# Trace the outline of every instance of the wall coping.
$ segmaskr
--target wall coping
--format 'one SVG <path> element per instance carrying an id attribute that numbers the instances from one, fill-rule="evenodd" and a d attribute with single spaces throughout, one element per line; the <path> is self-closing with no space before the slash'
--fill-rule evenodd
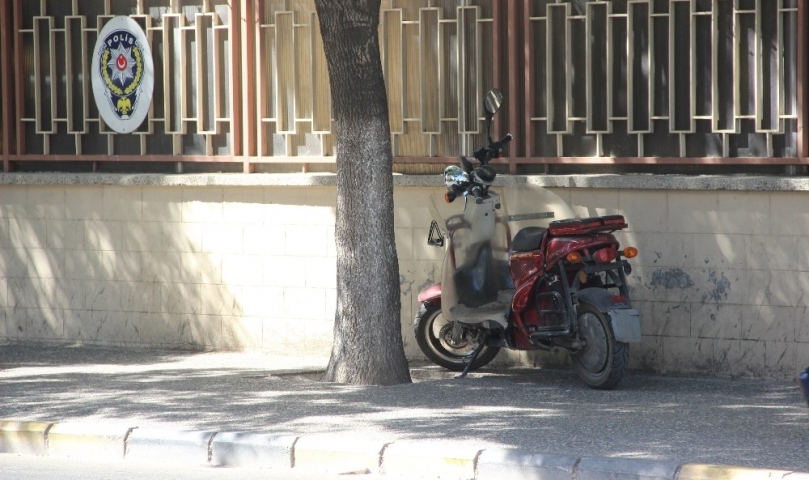
<path id="1" fill-rule="evenodd" d="M 190 187 L 218 186 L 227 187 L 253 187 L 276 186 L 280 187 L 321 186 L 336 186 L 336 175 L 327 173 L 261 174 L 235 174 L 231 173 L 195 174 L 121 174 L 99 173 L 0 173 L 0 185 L 75 186 L 121 186 L 160 187 L 167 186 Z M 721 190 L 744 191 L 809 191 L 809 177 L 750 176 L 740 175 L 736 176 L 702 175 L 698 176 L 641 174 L 629 175 L 600 174 L 596 175 L 502 175 L 497 177 L 496 186 L 508 186 L 525 183 L 554 188 L 625 189 L 664 190 Z M 443 177 L 439 174 L 427 175 L 406 175 L 394 174 L 395 187 L 441 187 Z"/>

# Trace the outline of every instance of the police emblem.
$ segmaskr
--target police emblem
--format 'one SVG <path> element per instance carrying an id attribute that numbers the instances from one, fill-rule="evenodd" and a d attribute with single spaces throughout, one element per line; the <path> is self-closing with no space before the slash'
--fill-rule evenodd
<path id="1" fill-rule="evenodd" d="M 100 32 L 95 47 L 91 74 L 95 101 L 103 121 L 115 131 L 121 133 L 130 133 L 139 127 L 148 113 L 150 107 L 154 84 L 152 55 L 146 36 L 138 24 L 129 17 L 119 16 L 111 19 Z"/>

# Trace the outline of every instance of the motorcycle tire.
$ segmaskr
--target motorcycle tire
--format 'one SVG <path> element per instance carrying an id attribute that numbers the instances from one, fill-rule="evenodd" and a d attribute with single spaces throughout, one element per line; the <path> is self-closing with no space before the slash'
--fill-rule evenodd
<path id="1" fill-rule="evenodd" d="M 464 361 L 466 355 L 475 349 L 471 343 L 467 353 L 462 354 L 449 350 L 450 345 L 446 345 L 444 340 L 435 333 L 436 320 L 442 318 L 440 306 L 424 303 L 420 308 L 414 320 L 414 331 L 417 342 L 421 350 L 431 361 L 440 366 L 453 371 L 462 371 L 466 365 Z M 486 346 L 480 353 L 478 357 L 472 365 L 469 371 L 473 371 L 490 363 L 499 353 L 499 347 L 490 347 Z M 450 325 L 451 321 L 444 324 Z"/>
<path id="2" fill-rule="evenodd" d="M 595 389 L 610 390 L 616 387 L 623 377 L 629 356 L 629 346 L 625 343 L 616 341 L 610 322 L 606 315 L 591 305 L 583 304 L 577 308 L 577 318 L 580 336 L 586 343 L 585 348 L 571 354 L 578 375 L 588 386 Z"/>

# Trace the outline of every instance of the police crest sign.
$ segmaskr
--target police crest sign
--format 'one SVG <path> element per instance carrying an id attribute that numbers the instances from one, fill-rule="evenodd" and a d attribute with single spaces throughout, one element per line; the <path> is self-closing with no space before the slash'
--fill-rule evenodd
<path id="1" fill-rule="evenodd" d="M 154 83 L 154 69 L 151 50 L 144 32 L 132 18 L 119 16 L 109 20 L 99 34 L 92 56 L 91 77 L 94 96 L 101 118 L 113 130 L 119 133 L 130 133 L 136 130 L 147 116 L 152 98 Z"/>

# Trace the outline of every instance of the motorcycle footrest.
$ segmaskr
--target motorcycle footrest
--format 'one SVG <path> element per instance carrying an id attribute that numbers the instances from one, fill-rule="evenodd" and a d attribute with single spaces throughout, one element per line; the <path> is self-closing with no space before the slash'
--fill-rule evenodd
<path id="1" fill-rule="evenodd" d="M 529 335 L 530 340 L 537 340 L 550 338 L 564 336 L 568 336 L 571 332 L 567 327 L 563 326 L 550 326 L 546 327 L 541 327 L 536 330 Z"/>

